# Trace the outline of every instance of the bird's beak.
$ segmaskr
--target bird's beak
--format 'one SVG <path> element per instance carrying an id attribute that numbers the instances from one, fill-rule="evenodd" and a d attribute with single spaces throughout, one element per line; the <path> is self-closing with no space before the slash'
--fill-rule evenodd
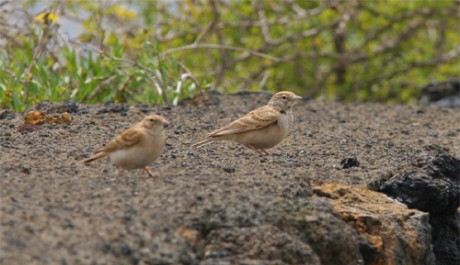
<path id="1" fill-rule="evenodd" d="M 294 96 L 290 104 L 292 106 L 296 105 L 300 102 L 303 101 L 303 97 L 299 96 L 295 95 L 297 96 Z"/>

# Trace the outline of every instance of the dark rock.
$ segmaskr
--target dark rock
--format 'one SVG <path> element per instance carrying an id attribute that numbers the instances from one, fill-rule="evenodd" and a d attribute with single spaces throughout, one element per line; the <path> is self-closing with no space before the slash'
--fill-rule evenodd
<path id="1" fill-rule="evenodd" d="M 374 245 L 368 240 L 363 239 L 359 244 L 359 249 L 364 261 L 364 264 L 371 264 L 375 259 L 379 253 L 379 248 Z"/>
<path id="2" fill-rule="evenodd" d="M 427 85 L 423 88 L 422 89 L 422 93 L 424 97 L 424 100 L 431 102 L 440 100 L 449 96 L 458 95 L 459 95 L 460 91 L 460 80 L 449 80 L 451 81 L 439 82 L 433 82 Z"/>
<path id="3" fill-rule="evenodd" d="M 128 110 L 128 108 L 123 104 L 118 104 L 120 105 L 116 105 L 111 108 L 111 112 L 118 113 L 127 112 Z"/>
<path id="4" fill-rule="evenodd" d="M 436 264 L 441 265 L 460 264 L 459 250 L 460 230 L 459 214 L 457 210 L 460 204 L 460 160 L 450 155 L 439 155 L 434 158 L 433 157 L 421 158 L 414 164 L 414 169 L 395 176 L 382 185 L 381 191 L 413 208 L 428 212 L 430 213 L 430 223 L 432 227 L 432 237 L 433 251 L 436 257 Z"/>
<path id="5" fill-rule="evenodd" d="M 384 183 L 380 189 L 380 191 L 390 196 L 407 205 L 411 208 L 415 208 L 422 211 L 433 213 L 439 213 L 454 212 L 459 205 L 460 197 L 460 190 L 459 186 L 460 176 L 460 160 L 454 157 L 446 155 L 441 155 L 430 161 L 428 161 L 419 169 L 417 169 L 397 175 Z"/>
<path id="6" fill-rule="evenodd" d="M 107 102 L 105 105 L 105 107 L 97 112 L 97 114 L 104 113 L 125 113 L 128 111 L 128 107 L 124 104 L 114 104 L 111 102 Z"/>
<path id="7" fill-rule="evenodd" d="M 33 110 L 38 110 L 44 112 L 45 112 L 49 109 L 54 105 L 54 103 L 48 100 L 46 100 L 44 101 L 39 102 L 33 107 L 28 109 L 26 112 Z"/>
<path id="8" fill-rule="evenodd" d="M 234 173 L 235 172 L 235 168 L 233 167 L 224 167 L 223 170 L 228 173 Z"/>
<path id="9" fill-rule="evenodd" d="M 432 145 L 427 145 L 423 146 L 424 150 L 425 150 L 431 153 L 442 154 L 448 153 L 449 152 L 449 148 L 441 146 L 434 144 L 430 144 Z"/>
<path id="10" fill-rule="evenodd" d="M 311 196 L 312 194 L 311 190 L 300 190 L 296 192 L 295 195 L 296 197 L 300 197 L 302 198 Z"/>
<path id="11" fill-rule="evenodd" d="M 89 114 L 94 112 L 94 110 L 88 109 L 82 109 L 77 113 L 82 114 Z"/>
<path id="12" fill-rule="evenodd" d="M 430 104 L 437 107 L 451 108 L 460 109 L 460 96 L 449 96 L 434 102 Z"/>
<path id="13" fill-rule="evenodd" d="M 430 173 L 434 178 L 444 178 L 449 179 L 458 187 L 460 180 L 460 160 L 452 156 L 446 155 L 442 155 L 437 157 L 431 162 L 433 163 L 428 163 L 426 167 Z"/>
<path id="14" fill-rule="evenodd" d="M 15 112 L 7 110 L 0 110 L 0 120 L 6 119 L 10 120 L 14 119 L 16 115 Z"/>
<path id="15" fill-rule="evenodd" d="M 152 107 L 148 106 L 150 105 L 144 104 L 139 104 L 138 107 L 139 111 L 145 114 L 150 113 L 152 111 Z"/>
<path id="16" fill-rule="evenodd" d="M 453 199 L 456 199 L 450 193 L 453 188 L 451 181 L 439 179 L 437 180 L 426 174 L 420 173 L 404 173 L 386 182 L 381 189 L 382 192 L 392 197 L 405 204 L 410 208 L 413 208 L 432 213 L 440 212 L 444 212 L 449 205 L 454 202 Z"/>
<path id="17" fill-rule="evenodd" d="M 343 169 L 346 169 L 354 167 L 359 167 L 360 165 L 359 160 L 358 162 L 357 158 L 346 158 L 342 160 L 341 161 L 340 163 Z"/>
<path id="18" fill-rule="evenodd" d="M 66 112 L 73 113 L 77 113 L 79 110 L 79 106 L 77 103 L 73 102 L 63 102 L 57 103 L 49 101 L 44 101 L 37 103 L 33 108 L 33 110 L 37 110 L 43 112 L 47 114 L 62 113 Z"/>
<path id="19" fill-rule="evenodd" d="M 439 107 L 443 107 L 460 109 L 460 80 L 452 80 L 444 82 L 434 82 L 429 84 L 422 89 L 422 96 L 420 100 L 421 104 L 428 104 Z"/>
<path id="20" fill-rule="evenodd" d="M 73 102 L 64 102 L 56 107 L 55 112 L 58 113 L 68 112 L 71 113 L 76 113 L 79 111 L 79 107 L 77 103 Z"/>
<path id="21" fill-rule="evenodd" d="M 224 95 L 222 92 L 217 90 L 211 89 L 212 90 L 208 90 L 207 93 L 214 96 L 220 96 Z"/>
<path id="22" fill-rule="evenodd" d="M 235 95 L 242 96 L 255 94 L 269 96 L 271 97 L 274 94 L 267 91 L 260 90 L 256 91 L 250 90 L 240 90 L 233 94 Z"/>
<path id="23" fill-rule="evenodd" d="M 120 251 L 123 255 L 127 255 L 127 256 L 132 254 L 133 251 L 132 250 L 129 246 L 130 245 L 124 245 L 122 246 L 121 247 Z"/>
<path id="24" fill-rule="evenodd" d="M 460 213 L 458 212 L 454 212 L 456 213 L 444 215 L 446 214 L 435 215 L 435 214 L 430 215 L 430 223 L 432 227 L 432 234 L 433 250 L 437 260 L 436 261 L 436 265 L 443 265 L 460 264 Z"/>
<path id="25" fill-rule="evenodd" d="M 30 168 L 24 167 L 22 167 L 21 170 L 22 173 L 26 174 L 30 174 L 31 172 Z"/>

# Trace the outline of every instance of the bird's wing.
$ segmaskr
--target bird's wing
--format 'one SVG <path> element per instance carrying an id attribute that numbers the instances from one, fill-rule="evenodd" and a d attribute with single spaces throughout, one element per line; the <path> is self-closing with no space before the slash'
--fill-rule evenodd
<path id="1" fill-rule="evenodd" d="M 250 112 L 244 116 L 223 127 L 212 132 L 207 137 L 214 137 L 232 134 L 255 130 L 268 126 L 276 122 L 280 115 L 280 112 L 266 106 L 265 106 Z"/>
<path id="2" fill-rule="evenodd" d="M 134 145 L 140 142 L 142 138 L 142 132 L 134 128 L 130 128 L 119 135 L 105 146 L 101 149 L 96 151 L 95 153 L 103 152 L 110 153 L 120 149 L 124 149 Z"/>

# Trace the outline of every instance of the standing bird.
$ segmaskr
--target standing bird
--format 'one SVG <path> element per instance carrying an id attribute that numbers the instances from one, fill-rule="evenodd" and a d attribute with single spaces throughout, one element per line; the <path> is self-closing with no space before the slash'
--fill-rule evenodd
<path id="1" fill-rule="evenodd" d="M 86 165 L 95 160 L 108 156 L 112 164 L 120 168 L 129 170 L 132 169 L 144 168 L 150 177 L 154 177 L 151 171 L 147 166 L 155 161 L 161 154 L 165 145 L 166 139 L 164 128 L 169 124 L 167 120 L 161 116 L 153 114 L 147 116 L 139 123 L 126 130 L 117 136 L 110 142 L 102 148 L 94 152 L 91 157 L 82 161 Z"/>
<path id="2" fill-rule="evenodd" d="M 227 125 L 208 134 L 206 139 L 191 146 L 197 148 L 216 141 L 225 140 L 231 140 L 239 143 L 257 152 L 262 155 L 268 155 L 267 149 L 273 147 L 281 142 L 288 134 L 293 124 L 294 120 L 292 109 L 293 106 L 303 98 L 291 92 L 287 91 L 275 93 L 266 106 L 261 107 L 252 111 L 235 121 Z"/>

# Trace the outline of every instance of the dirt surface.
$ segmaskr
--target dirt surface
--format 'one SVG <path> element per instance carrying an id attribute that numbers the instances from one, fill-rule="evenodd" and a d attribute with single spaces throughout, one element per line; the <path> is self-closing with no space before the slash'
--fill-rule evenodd
<path id="1" fill-rule="evenodd" d="M 460 111 L 420 106 L 389 106 L 377 104 L 352 104 L 306 101 L 295 107 L 297 125 L 286 140 L 270 151 L 272 155 L 263 157 L 235 143 L 214 143 L 199 149 L 190 149 L 192 144 L 203 139 L 206 133 L 233 120 L 254 108 L 266 104 L 271 96 L 264 93 L 242 93 L 228 96 L 215 95 L 207 104 L 196 105 L 187 101 L 176 107 L 105 105 L 66 105 L 74 118 L 70 125 L 40 125 L 40 129 L 28 133 L 16 131 L 23 122 L 22 114 L 3 112 L 0 121 L 0 217 L 1 221 L 0 264 L 294 264 L 362 264 L 369 260 L 363 251 L 359 235 L 338 217 L 328 202 L 312 192 L 312 185 L 330 182 L 367 187 L 375 185 L 399 172 L 421 157 L 447 153 L 460 158 Z M 143 170 L 119 171 L 104 160 L 85 166 L 78 162 L 138 120 L 148 111 L 164 115 L 170 122 L 167 145 L 163 155 L 151 166 L 158 177 L 150 180 Z M 35 107 L 45 112 L 60 112 L 59 104 L 44 104 Z"/>

